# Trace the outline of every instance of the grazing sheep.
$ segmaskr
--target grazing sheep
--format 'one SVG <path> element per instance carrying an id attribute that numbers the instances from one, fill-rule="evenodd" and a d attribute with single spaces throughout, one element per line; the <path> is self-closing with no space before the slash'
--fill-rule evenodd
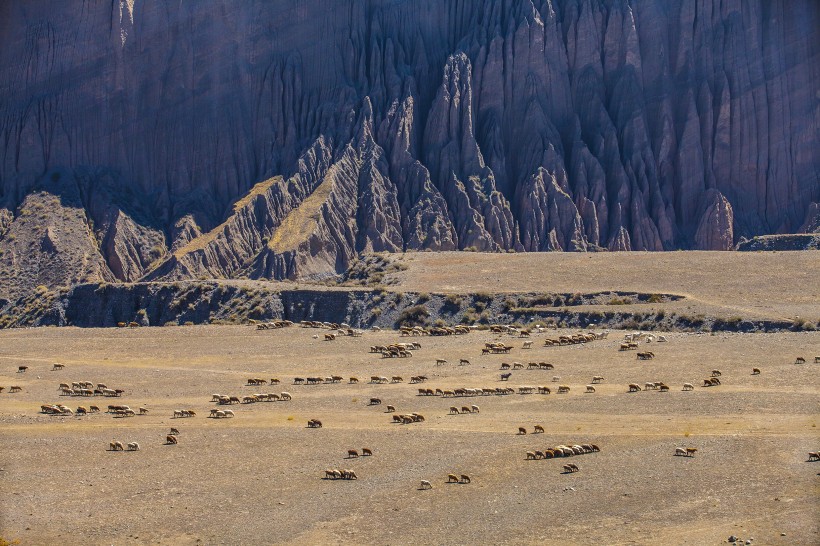
<path id="1" fill-rule="evenodd" d="M 641 387 L 637 384 L 631 383 L 633 384 L 629 384 L 629 392 L 637 392 L 641 391 Z"/>
<path id="2" fill-rule="evenodd" d="M 56 363 L 54 363 L 52 369 L 52 371 L 55 371 L 64 369 L 64 364 Z"/>
<path id="3" fill-rule="evenodd" d="M 395 423 L 401 423 L 403 420 L 403 416 L 399 415 L 393 415 L 392 418 L 392 422 Z"/>
<path id="4" fill-rule="evenodd" d="M 448 362 L 444 359 L 436 359 L 436 364 L 437 366 L 446 364 Z"/>
<path id="5" fill-rule="evenodd" d="M 308 429 L 309 428 L 322 428 L 322 423 L 320 420 L 314 419 L 310 419 L 307 424 Z"/>
<path id="6" fill-rule="evenodd" d="M 359 379 L 356 377 L 350 377 L 349 380 L 349 384 L 357 384 L 359 383 Z"/>
<path id="7" fill-rule="evenodd" d="M 557 393 L 560 394 L 566 393 L 570 392 L 570 387 L 567 385 L 559 385 Z"/>
<path id="8" fill-rule="evenodd" d="M 87 415 L 88 411 L 86 407 L 81 406 L 77 408 L 76 412 L 75 412 L 77 416 L 83 415 Z"/>
<path id="9" fill-rule="evenodd" d="M 722 375 L 720 370 L 714 369 L 716 370 L 712 370 L 711 375 L 713 377 L 718 377 Z"/>
<path id="10" fill-rule="evenodd" d="M 172 427 L 170 430 L 170 434 L 173 435 L 179 435 L 179 430 L 175 428 Z"/>
<path id="11" fill-rule="evenodd" d="M 568 463 L 570 464 L 563 465 L 563 468 L 566 473 L 570 473 L 577 472 L 579 471 L 579 467 L 572 463 Z"/>
<path id="12" fill-rule="evenodd" d="M 809 452 L 809 461 L 816 461 L 820 460 L 820 452 Z"/>
<path id="13" fill-rule="evenodd" d="M 795 361 L 795 364 L 805 364 L 805 358 L 803 357 L 797 357 Z"/>
<path id="14" fill-rule="evenodd" d="M 342 472 L 343 476 L 341 476 L 345 479 L 352 480 L 357 480 L 358 478 L 354 470 L 343 470 Z"/>
<path id="15" fill-rule="evenodd" d="M 165 444 L 168 445 L 176 445 L 178 442 L 178 438 L 174 435 L 170 435 L 170 434 L 166 436 L 166 440 Z"/>
<path id="16" fill-rule="evenodd" d="M 292 400 L 292 397 L 290 393 L 286 392 L 282 392 L 280 395 L 282 401 L 288 401 Z"/>
<path id="17" fill-rule="evenodd" d="M 378 398 L 370 398 L 368 405 L 380 405 L 382 402 L 382 400 Z"/>
<path id="18" fill-rule="evenodd" d="M 19 392 L 22 391 L 22 387 L 18 386 L 10 386 L 9 389 L 9 393 Z"/>
<path id="19" fill-rule="evenodd" d="M 362 448 L 362 456 L 372 456 L 372 450 L 368 448 Z"/>
<path id="20" fill-rule="evenodd" d="M 758 368 L 753 368 L 752 373 L 752 375 L 759 375 L 761 372 L 762 371 Z"/>
<path id="21" fill-rule="evenodd" d="M 514 370 L 519 369 L 523 369 L 524 367 L 522 363 L 518 362 L 513 362 L 512 369 Z"/>
<path id="22" fill-rule="evenodd" d="M 360 456 L 359 455 L 358 451 L 354 449 L 350 449 L 349 451 L 348 449 L 348 458 L 357 458 Z"/>
<path id="23" fill-rule="evenodd" d="M 698 448 L 692 448 L 688 447 L 687 446 L 686 451 L 688 457 L 693 457 L 698 450 L 696 449 Z"/>
<path id="24" fill-rule="evenodd" d="M 432 489 L 432 485 L 430 481 L 426 480 L 421 480 L 420 486 L 419 489 L 421 490 L 428 489 Z"/>
<path id="25" fill-rule="evenodd" d="M 338 471 L 329 469 L 330 470 L 325 470 L 325 479 L 335 479 L 338 477 L 339 473 Z"/>
<path id="26" fill-rule="evenodd" d="M 669 386 L 668 386 L 665 384 L 661 384 L 659 387 L 659 391 L 662 392 L 669 392 L 670 390 Z"/>
<path id="27" fill-rule="evenodd" d="M 586 393 L 595 393 L 596 391 L 594 386 L 592 385 L 586 385 Z"/>
<path id="28" fill-rule="evenodd" d="M 456 475 L 452 474 L 448 474 L 448 478 L 447 483 L 458 483 L 459 481 L 459 477 Z"/>
<path id="29" fill-rule="evenodd" d="M 534 433 L 544 433 L 545 431 L 544 427 L 541 425 L 535 425 L 534 428 Z"/>
<path id="30" fill-rule="evenodd" d="M 479 413 L 480 411 L 480 409 L 478 405 L 471 405 L 471 409 L 470 407 L 472 413 Z"/>
<path id="31" fill-rule="evenodd" d="M 527 433 L 527 431 L 525 427 L 519 427 L 518 430 L 518 434 L 521 435 L 526 435 Z"/>
<path id="32" fill-rule="evenodd" d="M 146 415 L 150 412 L 149 411 L 148 409 L 144 407 L 140 407 L 139 410 L 139 414 L 142 415 Z"/>
<path id="33" fill-rule="evenodd" d="M 459 483 L 463 484 L 467 484 L 471 483 L 471 479 L 469 475 L 463 474 L 460 477 Z"/>
<path id="34" fill-rule="evenodd" d="M 501 370 L 506 370 L 510 369 L 510 364 L 506 363 L 502 363 L 500 367 Z"/>
<path id="35" fill-rule="evenodd" d="M 686 456 L 687 454 L 686 448 L 678 447 L 675 449 L 675 456 Z"/>
<path id="36" fill-rule="evenodd" d="M 535 452 L 531 451 L 527 451 L 526 454 L 526 459 L 529 460 L 533 460 L 537 459 Z"/>
<path id="37" fill-rule="evenodd" d="M 451 406 L 450 409 L 449 414 L 454 415 L 452 414 L 456 414 L 456 415 L 460 413 L 458 407 L 454 406 Z"/>
<path id="38" fill-rule="evenodd" d="M 683 386 L 683 390 L 685 391 L 689 391 L 694 390 L 694 385 L 690 383 L 684 383 Z"/>
<path id="39" fill-rule="evenodd" d="M 181 418 L 184 416 L 183 411 L 184 410 L 175 410 L 174 409 L 172 418 Z"/>
<path id="40" fill-rule="evenodd" d="M 127 446 L 129 451 L 136 451 L 140 450 L 140 446 L 138 442 L 131 442 L 127 444 Z"/>
<path id="41" fill-rule="evenodd" d="M 327 341 L 332 341 L 336 339 L 336 335 L 332 333 L 328 333 L 324 334 L 324 340 Z"/>
<path id="42" fill-rule="evenodd" d="M 592 379 L 592 383 L 595 384 L 603 382 L 605 378 L 602 376 L 594 376 Z"/>
<path id="43" fill-rule="evenodd" d="M 395 412 L 396 410 L 395 406 L 391 405 L 387 405 L 386 408 L 386 412 L 389 413 Z"/>
<path id="44" fill-rule="evenodd" d="M 470 407 L 464 406 L 462 406 L 461 411 L 462 414 L 472 413 Z"/>
<path id="45" fill-rule="evenodd" d="M 125 449 L 123 443 L 119 441 L 113 440 L 115 441 L 110 442 L 110 448 L 108 448 L 112 451 L 122 451 Z"/>
<path id="46" fill-rule="evenodd" d="M 532 341 L 525 341 L 522 348 L 525 349 L 531 349 L 532 347 Z"/>

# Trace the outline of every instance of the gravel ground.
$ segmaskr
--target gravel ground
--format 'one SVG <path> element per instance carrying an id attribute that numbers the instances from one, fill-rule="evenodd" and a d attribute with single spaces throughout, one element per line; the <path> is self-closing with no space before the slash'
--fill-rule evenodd
<path id="1" fill-rule="evenodd" d="M 668 333 L 669 342 L 641 346 L 657 354 L 653 361 L 637 361 L 634 352 L 618 352 L 621 331 L 585 346 L 542 347 L 542 339 L 562 332 L 534 335 L 533 350 L 522 350 L 520 339 L 483 332 L 448 338 L 417 338 L 424 347 L 405 359 L 383 359 L 367 351 L 370 345 L 401 341 L 396 332 L 368 332 L 362 337 L 322 341 L 322 331 L 293 327 L 272 332 L 234 325 L 128 329 L 53 328 L 0 331 L 0 446 L 0 537 L 26 544 L 203 544 L 336 543 L 421 544 L 636 543 L 715 544 L 734 534 L 757 544 L 820 544 L 820 463 L 807 462 L 807 452 L 820 449 L 816 425 L 820 418 L 820 366 L 811 363 L 820 350 L 819 333 L 697 335 Z M 429 388 L 555 385 L 553 375 L 572 387 L 570 393 L 448 398 L 419 396 L 409 376 L 427 374 Z M 118 419 L 104 413 L 81 417 L 55 417 L 37 413 L 44 403 L 146 406 L 149 415 Z M 293 401 L 234 405 L 235 419 L 209 419 L 211 393 L 235 395 L 283 391 L 292 393 Z M 59 382 L 90 381 L 126 390 L 121 399 L 59 397 Z M 596 443 L 602 451 L 566 459 L 526 460 L 525 451 L 572 443 Z M 548 361 L 556 370 L 518 370 L 506 384 L 499 380 L 501 362 Z M 359 376 L 360 384 L 292 385 L 293 376 Z M 395 405 L 399 413 L 422 412 L 425 423 L 394 425 L 385 405 Z M 485 341 L 502 340 L 516 347 L 510 355 L 478 356 Z M 628 382 L 665 381 L 672 391 L 627 393 Z M 699 384 L 716 368 L 721 369 L 723 385 L 681 392 L 683 382 Z M 321 479 L 327 468 L 350 468 L 360 477 L 354 481 Z M 142 444 L 139 452 L 107 452 L 111 439 Z M 245 387 L 247 377 L 279 377 L 281 386 Z M 403 383 L 380 385 L 367 383 L 371 375 L 404 376 Z M 480 405 L 479 414 L 447 415 L 450 405 Z M 471 485 L 446 484 L 447 473 L 470 474 Z M 347 449 L 372 448 L 374 456 L 345 460 Z M 594 395 L 583 392 L 594 374 L 606 376 Z M 676 446 L 697 447 L 695 458 L 673 457 Z M 171 425 L 180 429 L 178 446 L 162 443 Z M 196 409 L 196 418 L 172 419 L 173 409 Z M 565 462 L 578 464 L 579 473 L 561 474 Z M 305 428 L 309 418 L 321 419 L 323 429 Z M 418 490 L 421 479 L 431 480 L 433 490 Z M 383 399 L 382 406 L 366 406 L 370 396 Z M 54 361 L 67 365 L 63 371 L 50 371 Z M 9 385 L 22 385 L 23 392 L 8 394 Z M 545 434 L 532 434 L 534 424 L 545 426 Z M 798 354 L 807 358 L 805 366 L 793 365 Z M 446 358 L 450 364 L 435 366 L 435 358 Z M 458 366 L 459 358 L 470 358 L 470 366 Z M 21 364 L 30 367 L 25 374 L 14 373 Z M 524 425 L 530 434 L 515 434 Z"/>

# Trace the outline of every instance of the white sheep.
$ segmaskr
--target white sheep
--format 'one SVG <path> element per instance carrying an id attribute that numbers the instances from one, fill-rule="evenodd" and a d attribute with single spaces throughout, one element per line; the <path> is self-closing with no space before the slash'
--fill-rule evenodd
<path id="1" fill-rule="evenodd" d="M 140 450 L 140 446 L 138 442 L 131 442 L 127 444 L 127 446 L 129 451 L 136 451 Z"/>

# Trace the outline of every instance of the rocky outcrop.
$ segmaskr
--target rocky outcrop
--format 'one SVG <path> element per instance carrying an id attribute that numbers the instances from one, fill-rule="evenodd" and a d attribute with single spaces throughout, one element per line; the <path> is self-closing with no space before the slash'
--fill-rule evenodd
<path id="1" fill-rule="evenodd" d="M 40 281 L 60 284 L 85 276 L 121 280 L 217 277 L 321 278 L 341 272 L 358 252 L 407 249 L 500 251 L 730 249 L 740 237 L 817 230 L 820 164 L 816 150 L 820 119 L 816 94 L 820 80 L 820 7 L 813 1 L 577 0 L 338 0 L 276 0 L 259 4 L 218 0 L 207 4 L 146 1 L 86 2 L 82 10 L 41 0 L 3 2 L 0 6 L 0 135 L 0 248 L 8 285 L 32 288 L 34 263 L 65 252 L 64 263 L 81 263 Z M 53 175 L 76 187 L 76 219 L 54 213 L 48 226 L 21 213 L 31 195 L 62 201 L 63 189 L 42 184 Z M 23 251 L 20 242 L 29 230 L 47 238 Z M 70 249 L 61 243 L 69 231 L 84 241 Z"/>

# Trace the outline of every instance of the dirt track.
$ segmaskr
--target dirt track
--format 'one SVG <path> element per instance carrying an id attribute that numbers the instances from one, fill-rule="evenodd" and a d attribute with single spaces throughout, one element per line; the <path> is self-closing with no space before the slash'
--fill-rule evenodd
<path id="1" fill-rule="evenodd" d="M 407 359 L 384 359 L 367 351 L 370 345 L 400 341 L 395 331 L 327 342 L 311 338 L 322 331 L 301 328 L 256 332 L 252 327 L 210 326 L 126 330 L 61 328 L 0 332 L 0 385 L 20 384 L 24 392 L 0 394 L 0 537 L 36 544 L 210 543 L 528 543 L 541 542 L 620 543 L 631 542 L 716 543 L 733 534 L 764 544 L 815 544 L 820 541 L 818 491 L 820 464 L 806 462 L 808 452 L 819 449 L 820 365 L 810 363 L 820 351 L 820 333 L 729 335 L 669 334 L 669 343 L 647 345 L 658 357 L 638 362 L 634 352 L 617 352 L 620 333 L 583 346 L 541 347 L 544 335 L 534 336 L 533 350 L 523 351 L 519 339 L 482 332 L 450 338 L 421 338 L 423 348 Z M 429 388 L 555 385 L 553 375 L 572 387 L 571 393 L 448 398 L 419 396 L 409 376 L 427 374 Z M 149 408 L 149 415 L 118 419 L 103 413 L 86 417 L 55 417 L 38 414 L 40 403 L 105 406 L 113 402 Z M 291 391 L 294 401 L 234 405 L 235 419 L 209 419 L 211 393 L 244 394 Z M 122 399 L 60 397 L 58 383 L 85 380 L 127 390 Z M 558 444 L 597 443 L 603 451 L 567 459 L 525 461 L 525 452 Z M 499 380 L 499 365 L 503 362 L 549 361 L 556 370 L 517 370 L 506 384 Z M 291 385 L 293 376 L 359 376 L 361 383 L 306 386 Z M 722 370 L 723 385 L 681 393 L 683 382 L 701 383 L 714 367 Z M 399 413 L 420 412 L 426 422 L 394 426 L 384 405 L 395 404 Z M 497 338 L 516 346 L 511 355 L 479 356 L 483 343 Z M 672 392 L 626 393 L 628 382 L 667 382 Z M 321 480 L 326 467 L 356 470 L 359 481 Z M 112 438 L 142 444 L 139 453 L 105 451 Z M 246 387 L 247 377 L 280 377 L 282 386 Z M 368 385 L 370 375 L 404 376 L 403 384 Z M 450 405 L 480 405 L 479 414 L 447 415 Z M 471 485 L 446 485 L 447 473 L 471 474 Z M 372 448 L 374 457 L 344 460 L 348 449 Z M 171 425 L 181 430 L 178 446 L 161 445 Z M 698 447 L 696 458 L 673 457 L 675 446 Z M 594 374 L 607 377 L 594 394 L 582 393 Z M 173 409 L 195 408 L 198 417 L 172 420 Z M 582 468 L 572 475 L 560 473 L 567 460 Z M 309 417 L 323 420 L 322 429 L 304 428 Z M 433 491 L 418 491 L 420 479 L 431 480 Z M 365 405 L 372 395 L 385 401 L 380 407 Z M 67 364 L 64 371 L 50 372 L 53 361 Z M 810 360 L 803 367 L 792 364 L 798 354 Z M 532 435 L 534 424 L 543 424 L 547 433 Z M 517 427 L 525 425 L 531 434 L 517 436 Z M 470 358 L 471 366 L 457 366 L 460 357 Z M 25 374 L 13 373 L 22 364 L 30 366 Z M 451 363 L 436 367 L 435 358 L 445 358 Z M 749 375 L 756 365 L 763 374 Z"/>

